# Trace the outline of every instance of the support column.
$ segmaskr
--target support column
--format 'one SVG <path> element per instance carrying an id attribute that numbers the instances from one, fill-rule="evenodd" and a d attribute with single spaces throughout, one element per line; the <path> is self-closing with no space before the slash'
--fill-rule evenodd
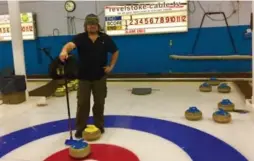
<path id="1" fill-rule="evenodd" d="M 26 75 L 25 59 L 24 54 L 23 37 L 22 37 L 20 11 L 20 5 L 19 7 L 20 2 L 17 0 L 8 0 L 8 7 L 10 20 L 10 24 L 12 41 L 12 45 L 13 61 L 14 65 L 15 75 Z M 28 99 L 28 94 L 26 90 L 26 95 Z"/>
<path id="2" fill-rule="evenodd" d="M 254 35 L 253 28 L 252 29 L 252 83 L 251 81 L 252 85 L 252 107 L 254 107 L 254 86 L 253 88 L 254 84 L 254 38 L 253 40 Z M 252 25 L 254 28 L 254 14 L 252 17 Z M 252 13 L 254 8 L 254 3 L 252 0 Z"/>

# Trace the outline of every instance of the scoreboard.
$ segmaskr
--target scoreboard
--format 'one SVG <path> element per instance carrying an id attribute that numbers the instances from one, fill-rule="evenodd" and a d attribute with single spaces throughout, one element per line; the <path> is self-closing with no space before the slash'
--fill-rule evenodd
<path id="1" fill-rule="evenodd" d="M 105 6 L 105 32 L 109 35 L 113 36 L 120 35 L 147 34 L 162 33 L 184 32 L 188 32 L 188 13 L 187 0 L 180 0 L 178 1 L 152 2 L 138 3 L 120 6 Z"/>
<path id="2" fill-rule="evenodd" d="M 20 14 L 21 22 L 21 28 L 23 40 L 34 40 L 36 37 L 35 19 L 35 15 L 32 13 L 22 13 Z M 0 41 L 11 41 L 12 39 L 11 34 L 10 19 L 9 15 L 0 15 Z"/>

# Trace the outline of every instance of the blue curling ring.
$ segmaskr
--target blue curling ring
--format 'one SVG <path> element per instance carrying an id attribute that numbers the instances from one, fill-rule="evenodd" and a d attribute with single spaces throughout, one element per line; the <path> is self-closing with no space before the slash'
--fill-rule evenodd
<path id="1" fill-rule="evenodd" d="M 246 157 L 230 145 L 223 141 L 213 136 L 212 135 L 188 126 L 173 122 L 157 118 L 150 118 L 138 116 L 111 115 L 109 116 L 105 116 L 105 128 L 121 128 L 139 131 L 142 132 L 146 132 L 171 142 L 184 151 L 192 160 L 197 161 L 249 161 Z M 59 134 L 63 132 L 68 132 L 68 126 L 66 126 L 69 122 L 68 118 L 63 120 L 60 120 L 46 123 L 25 128 L 0 137 L 0 159 L 7 154 L 27 144 L 37 140 L 46 137 L 50 136 L 54 134 Z M 89 117 L 88 123 L 93 123 L 92 117 Z M 73 126 L 75 125 L 75 120 L 74 117 L 71 121 Z M 193 141 L 197 141 L 197 144 L 193 144 Z"/>
<path id="2" fill-rule="evenodd" d="M 209 79 L 213 81 L 217 80 L 217 78 L 213 77 Z"/>

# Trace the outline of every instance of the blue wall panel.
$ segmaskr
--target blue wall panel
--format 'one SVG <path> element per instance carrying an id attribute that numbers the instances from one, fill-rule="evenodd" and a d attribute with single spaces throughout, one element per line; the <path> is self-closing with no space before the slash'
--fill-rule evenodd
<path id="1" fill-rule="evenodd" d="M 117 44 L 120 50 L 120 55 L 118 63 L 114 69 L 114 73 L 152 73 L 185 72 L 247 72 L 251 71 L 251 60 L 226 60 L 224 61 L 220 60 L 216 61 L 205 60 L 207 61 L 199 60 L 174 60 L 169 58 L 169 54 L 184 55 L 229 55 L 234 54 L 227 30 L 225 27 L 218 27 L 214 28 L 203 28 L 196 49 L 194 53 L 191 53 L 192 48 L 198 29 L 191 29 L 186 33 L 165 34 L 157 35 L 121 36 L 113 38 Z M 38 48 L 49 48 L 53 57 L 58 56 L 59 53 L 64 44 L 70 40 L 73 36 L 60 36 L 56 37 L 40 37 L 34 41 L 24 41 L 26 66 L 28 75 L 37 74 L 47 74 L 48 68 L 50 61 Z M 251 39 L 245 39 L 243 35 L 248 26 L 235 26 L 230 28 L 239 55 L 251 54 Z M 12 52 L 11 42 L 2 42 L 0 45 L 0 69 L 7 67 L 13 67 Z M 169 45 L 170 40 L 173 42 L 172 46 Z"/>

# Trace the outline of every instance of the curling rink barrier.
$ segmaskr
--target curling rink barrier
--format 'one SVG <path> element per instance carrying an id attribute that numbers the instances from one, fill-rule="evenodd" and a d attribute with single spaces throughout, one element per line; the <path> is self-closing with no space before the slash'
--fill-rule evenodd
<path id="1" fill-rule="evenodd" d="M 226 82 L 231 88 L 231 93 L 221 93 L 217 91 L 217 86 L 212 86 L 212 92 L 201 92 L 198 87 L 205 82 L 108 82 L 108 95 L 106 99 L 105 112 L 105 133 L 95 140 L 88 141 L 84 140 L 72 146 L 66 146 L 64 142 L 69 136 L 67 114 L 65 97 L 51 97 L 47 99 L 43 99 L 38 97 L 31 97 L 24 103 L 17 105 L 0 105 L 0 161 L 73 161 L 77 159 L 76 157 L 89 161 L 153 161 L 157 160 L 178 161 L 254 161 L 253 148 L 254 150 L 254 119 L 251 107 L 247 106 L 244 98 L 237 87 L 232 82 Z M 234 108 L 245 110 L 249 110 L 249 113 L 228 112 L 219 108 L 218 104 L 224 100 L 224 104 L 229 100 L 234 103 Z M 73 127 L 75 127 L 76 101 L 76 91 L 70 92 L 70 105 Z M 153 89 L 152 93 L 148 95 L 134 95 L 131 91 L 132 88 L 149 88 Z M 28 91 L 42 85 L 46 82 L 28 82 Z M 197 116 L 193 119 L 186 119 L 186 112 L 188 111 L 188 117 Z M 40 104 L 45 103 L 45 106 L 37 106 L 39 101 Z M 91 118 L 88 123 L 93 123 Z"/>

